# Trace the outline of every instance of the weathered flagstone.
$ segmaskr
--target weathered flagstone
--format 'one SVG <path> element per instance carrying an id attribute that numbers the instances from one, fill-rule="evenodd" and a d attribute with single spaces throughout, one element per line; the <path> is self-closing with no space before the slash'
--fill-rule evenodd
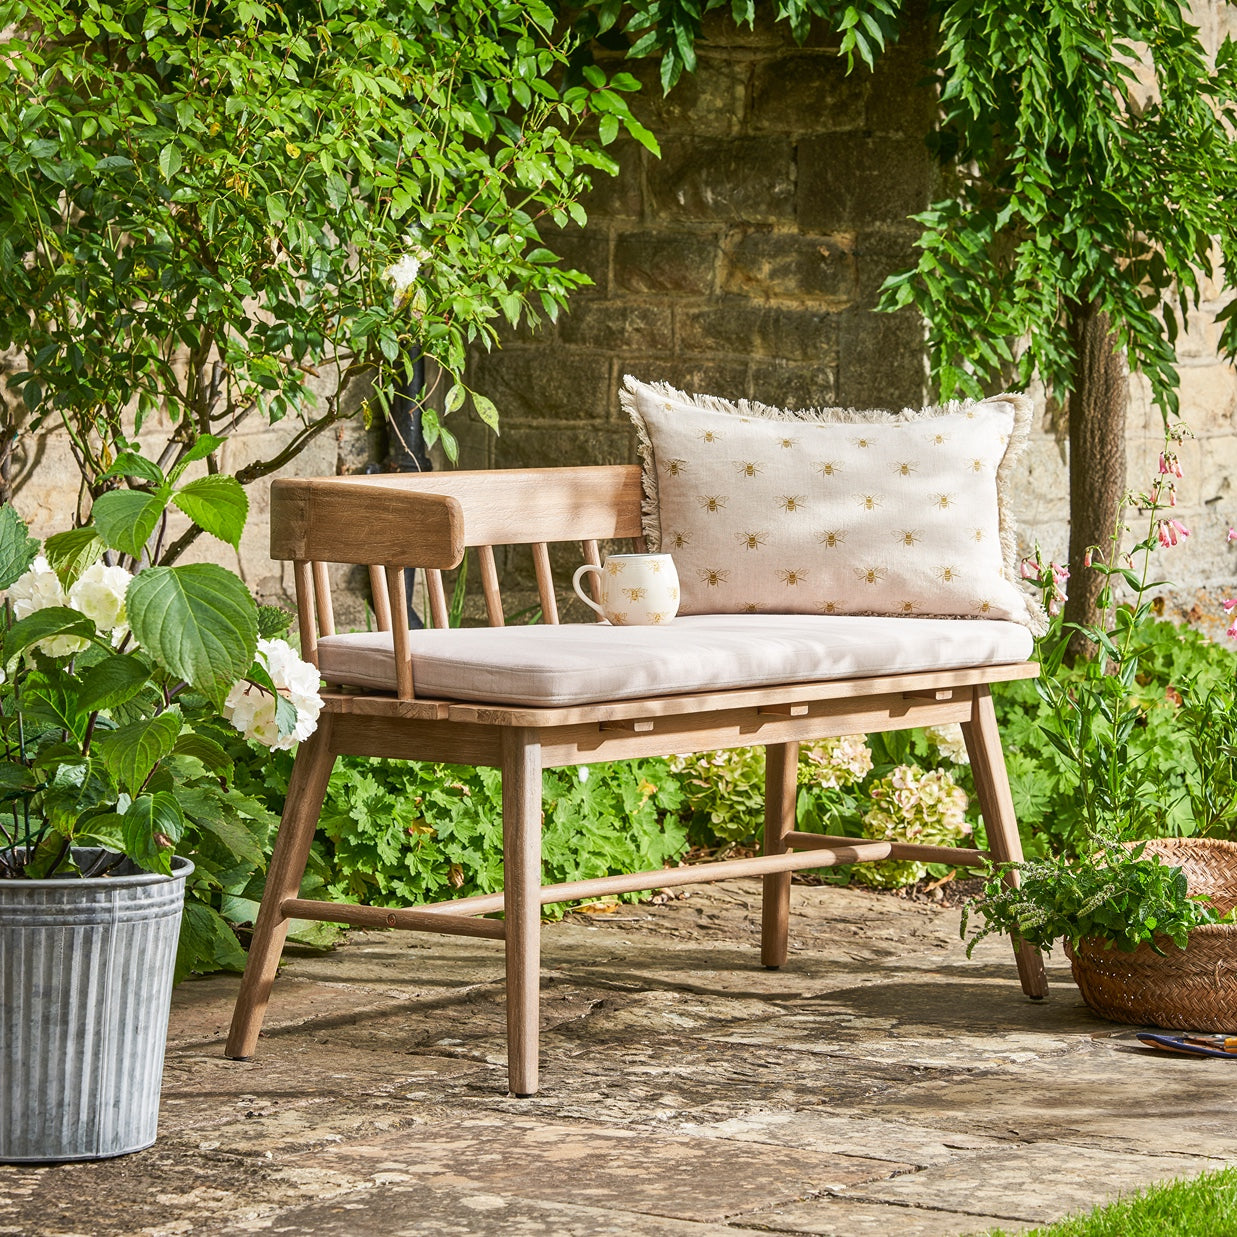
<path id="1" fill-rule="evenodd" d="M 973 1215 L 1041 1223 L 1057 1219 L 1065 1212 L 1088 1209 L 1148 1185 L 1178 1177 L 1188 1177 L 1218 1166 L 1213 1161 L 1184 1155 L 1148 1154 L 1145 1149 L 1136 1154 L 1103 1151 L 1062 1144 L 1039 1144 L 965 1158 L 886 1181 L 865 1184 L 849 1192 L 868 1201 L 893 1201 L 960 1211 Z"/>
<path id="2" fill-rule="evenodd" d="M 904 1171 L 910 1166 L 860 1158 L 826 1156 L 782 1148 L 775 1154 L 749 1143 L 674 1137 L 612 1125 L 571 1124 L 503 1114 L 478 1115 L 470 1118 L 434 1123 L 409 1136 L 403 1132 L 341 1145 L 331 1159 L 346 1172 L 398 1174 L 405 1180 L 452 1187 L 472 1186 L 507 1195 L 698 1221 L 716 1221 L 770 1201 L 790 1201 L 807 1192 L 833 1192 Z"/>
<path id="3" fill-rule="evenodd" d="M 289 1234 L 293 1237 L 356 1237 L 360 1233 L 380 1233 L 387 1237 L 494 1237 L 666 1237 L 734 1237 L 734 1229 L 723 1224 L 704 1224 L 619 1210 L 519 1198 L 503 1193 L 464 1189 L 448 1190 L 391 1180 L 393 1174 L 360 1192 L 288 1210 L 273 1220 L 265 1219 L 223 1228 L 218 1237 L 236 1237 L 249 1233 Z"/>
<path id="4" fill-rule="evenodd" d="M 739 1232 L 946 1237 L 1050 1219 L 1152 1181 L 1237 1161 L 1230 1138 L 1237 1080 L 1233 1064 L 1151 1054 L 1083 1008 L 1059 959 L 1052 960 L 1050 1000 L 1032 1004 L 1021 996 L 1006 943 L 988 939 L 967 959 L 954 912 L 853 889 L 795 886 L 791 959 L 777 972 L 758 964 L 755 882 L 545 925 L 542 1093 L 527 1102 L 506 1096 L 501 948 L 485 942 L 358 932 L 331 954 L 290 953 L 274 989 L 266 1029 L 253 1060 L 232 1063 L 221 1055 L 238 979 L 222 975 L 188 982 L 175 991 L 159 1142 L 149 1151 L 103 1163 L 5 1169 L 0 1175 L 0 1237 L 165 1237 L 275 1233 L 394 1237 L 400 1234 L 700 1237 Z"/>
<path id="5" fill-rule="evenodd" d="M 790 1205 L 744 1217 L 745 1222 L 773 1232 L 819 1235 L 823 1237 L 963 1237 L 981 1232 L 990 1226 L 977 1220 L 976 1216 L 952 1210 L 857 1202 L 833 1198 L 823 1198 Z M 1001 1219 L 1000 1226 L 1006 1233 L 1018 1233 L 1030 1226 L 1018 1220 Z"/>

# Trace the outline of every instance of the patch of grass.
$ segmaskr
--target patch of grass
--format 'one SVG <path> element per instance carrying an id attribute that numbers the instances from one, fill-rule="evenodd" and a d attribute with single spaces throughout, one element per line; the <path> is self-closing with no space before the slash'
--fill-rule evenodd
<path id="1" fill-rule="evenodd" d="M 1069 1217 L 1055 1224 L 1026 1231 L 1022 1237 L 1237 1237 L 1237 1168 L 1229 1168 L 1187 1180 L 1166 1182 L 1079 1216 Z M 1008 1237 L 1004 1230 L 992 1229 L 986 1237 Z"/>

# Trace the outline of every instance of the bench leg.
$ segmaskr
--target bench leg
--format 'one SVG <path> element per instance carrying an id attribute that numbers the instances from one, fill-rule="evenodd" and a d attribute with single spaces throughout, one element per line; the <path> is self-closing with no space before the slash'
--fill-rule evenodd
<path id="1" fill-rule="evenodd" d="M 990 689 L 985 685 L 976 686 L 971 720 L 962 726 L 982 815 L 986 826 L 990 852 L 995 862 L 1020 862 L 1023 858 L 1012 799 Z M 1037 949 L 1014 936 L 1014 949 L 1019 976 L 1024 993 L 1035 1000 L 1047 995 L 1047 982 L 1042 955 Z M 1012 886 L 1018 883 L 1018 874 L 1012 871 L 1007 878 Z"/>
<path id="2" fill-rule="evenodd" d="M 766 746 L 764 853 L 768 855 L 784 853 L 787 849 L 784 837 L 794 829 L 797 791 L 798 742 L 788 742 Z M 767 874 L 763 877 L 761 959 L 765 967 L 775 969 L 785 964 L 788 952 L 788 928 L 791 882 L 791 872 Z"/>
<path id="3" fill-rule="evenodd" d="M 509 1088 L 518 1097 L 529 1097 L 538 1091 L 541 848 L 542 804 L 541 749 L 536 731 L 509 728 L 502 733 L 502 780 L 507 1027 Z"/>
<path id="4" fill-rule="evenodd" d="M 224 1054 L 232 1059 L 245 1059 L 253 1055 L 289 926 L 280 909 L 286 899 L 297 897 L 334 762 L 331 746 L 332 714 L 322 714 L 315 733 L 301 744 L 295 759 L 283 815 L 279 827 L 257 920 Z"/>

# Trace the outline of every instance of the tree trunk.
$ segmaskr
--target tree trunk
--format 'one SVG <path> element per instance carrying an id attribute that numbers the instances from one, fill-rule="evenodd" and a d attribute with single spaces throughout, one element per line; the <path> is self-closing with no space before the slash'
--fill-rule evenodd
<path id="1" fill-rule="evenodd" d="M 1128 401 L 1127 368 L 1106 314 L 1093 303 L 1070 302 L 1068 328 L 1077 359 L 1074 383 L 1068 405 L 1070 516 L 1068 599 L 1064 610 L 1066 622 L 1093 624 L 1098 619 L 1097 600 L 1106 580 L 1099 573 L 1082 566 L 1087 548 L 1094 546 L 1107 557 L 1113 532 L 1121 513 L 1126 487 L 1126 416 Z M 1071 656 L 1087 655 L 1094 647 L 1078 632 L 1073 633 L 1069 648 Z"/>

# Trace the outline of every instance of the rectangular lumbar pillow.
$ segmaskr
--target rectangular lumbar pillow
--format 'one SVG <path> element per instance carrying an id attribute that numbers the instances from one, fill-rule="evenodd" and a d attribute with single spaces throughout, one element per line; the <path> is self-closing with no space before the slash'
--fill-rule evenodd
<path id="1" fill-rule="evenodd" d="M 1018 577 L 1016 537 L 1004 499 L 1015 460 L 1026 442 L 1033 408 L 1027 396 L 1014 394 L 897 413 L 830 408 L 789 412 L 750 402 L 684 394 L 664 384 L 646 384 L 627 376 L 620 400 L 637 428 L 643 465 L 645 535 L 649 549 L 673 554 L 682 587 L 681 613 L 822 613 L 1008 619 L 1042 631 L 1043 610 Z"/>

